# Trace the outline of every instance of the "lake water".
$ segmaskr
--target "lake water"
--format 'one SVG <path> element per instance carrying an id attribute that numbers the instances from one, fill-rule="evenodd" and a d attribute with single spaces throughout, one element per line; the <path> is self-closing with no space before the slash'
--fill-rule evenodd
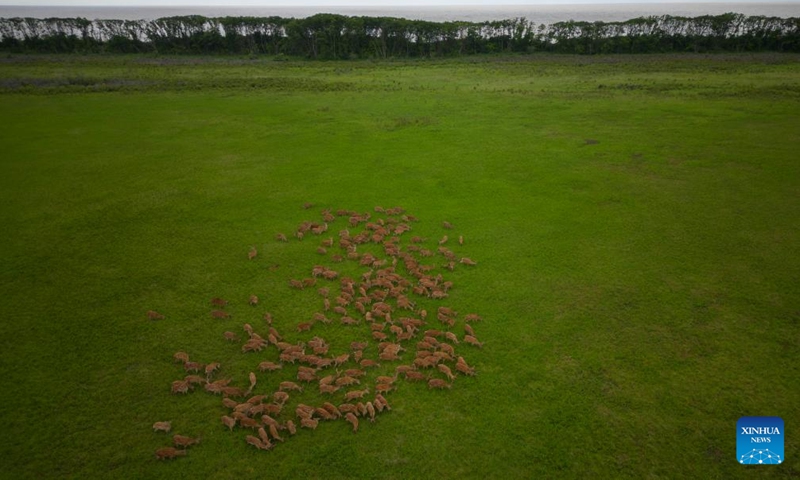
<path id="1" fill-rule="evenodd" d="M 248 7 L 237 6 L 159 7 L 122 7 L 0 6 L 0 17 L 33 17 L 37 18 L 60 17 L 81 17 L 91 19 L 119 19 L 136 20 L 195 14 L 210 17 L 239 16 L 274 16 L 302 18 L 318 13 L 333 13 L 351 16 L 383 16 L 436 21 L 461 20 L 475 22 L 523 17 L 538 24 L 550 24 L 565 20 L 588 21 L 620 21 L 638 17 L 666 15 L 693 17 L 705 15 L 716 15 L 729 12 L 779 17 L 800 17 L 800 2 L 788 3 L 708 3 L 612 4 L 497 6 L 385 7 Z"/>

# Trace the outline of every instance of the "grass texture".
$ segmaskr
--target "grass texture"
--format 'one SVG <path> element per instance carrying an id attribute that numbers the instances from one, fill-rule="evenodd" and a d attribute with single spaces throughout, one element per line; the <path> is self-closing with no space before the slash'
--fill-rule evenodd
<path id="1" fill-rule="evenodd" d="M 5 233 L 0 239 L 0 365 L 2 369 L 0 458 L 7 478 L 695 478 L 794 477 L 800 474 L 800 230 L 800 129 L 800 57 L 784 55 L 604 57 L 498 57 L 440 61 L 294 63 L 260 59 L 140 57 L 10 57 L 0 60 L 0 216 Z M 345 422 L 325 422 L 314 432 L 304 430 L 269 452 L 259 452 L 222 426 L 220 398 L 201 391 L 170 395 L 170 382 L 184 376 L 171 357 L 179 349 L 204 362 L 220 361 L 220 378 L 230 375 L 246 386 L 246 374 L 276 350 L 247 355 L 221 337 L 226 329 L 242 335 L 245 321 L 263 334 L 263 310 L 273 312 L 276 327 L 292 342 L 311 338 L 292 329 L 319 308 L 314 290 L 291 291 L 286 281 L 304 276 L 320 260 L 314 239 L 276 243 L 275 233 L 291 234 L 302 220 L 318 221 L 323 208 L 372 212 L 374 206 L 401 206 L 419 219 L 408 234 L 426 237 L 431 248 L 442 234 L 465 236 L 461 251 L 479 265 L 444 273 L 455 285 L 443 304 L 484 317 L 474 327 L 485 348 L 460 347 L 479 375 L 457 380 L 449 392 L 403 382 L 386 396 L 394 409 L 353 433 Z M 739 416 L 782 416 L 786 425 L 786 463 L 776 467 L 740 467 L 735 459 L 735 425 Z M 170 441 L 150 425 L 171 419 L 174 432 L 203 438 L 185 458 L 159 463 L 153 452 Z M 231 320 L 215 320 L 209 316 L 211 297 L 230 299 Z M 351 339 L 337 328 L 314 328 L 341 346 Z M 265 373 L 254 392 L 268 393 L 276 387 Z M 147 320 L 150 309 L 164 313 L 164 321 Z M 258 309 L 246 304 L 251 293 L 260 296 Z M 340 218 L 330 226 L 334 236 L 346 223 Z M 246 253 L 254 244 L 260 255 L 250 262 Z M 441 229 L 444 219 L 456 226 L 451 233 Z"/>

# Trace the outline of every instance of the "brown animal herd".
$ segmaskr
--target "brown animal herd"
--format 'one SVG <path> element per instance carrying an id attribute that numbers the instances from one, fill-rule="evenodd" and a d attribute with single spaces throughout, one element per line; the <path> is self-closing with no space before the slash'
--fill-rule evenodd
<path id="1" fill-rule="evenodd" d="M 290 237 L 313 245 L 315 256 L 307 277 L 287 279 L 287 291 L 274 297 L 283 302 L 292 291 L 316 288 L 317 310 L 307 318 L 277 321 L 267 312 L 259 326 L 243 323 L 241 335 L 227 329 L 221 336 L 225 341 L 239 345 L 242 354 L 252 356 L 253 367 L 240 387 L 226 374 L 219 362 L 198 363 L 185 352 L 174 353 L 174 362 L 181 365 L 181 378 L 172 382 L 171 392 L 179 396 L 198 390 L 220 396 L 225 413 L 220 416 L 221 426 L 231 431 L 245 430 L 244 442 L 259 450 L 270 450 L 298 432 L 298 427 L 313 430 L 322 422 L 346 421 L 355 433 L 361 421 L 375 422 L 378 415 L 392 409 L 386 398 L 405 384 L 424 383 L 430 389 L 451 389 L 458 376 L 475 376 L 476 370 L 465 361 L 462 351 L 483 347 L 470 323 L 482 320 L 476 313 L 462 314 L 445 305 L 432 306 L 448 298 L 454 285 L 443 276 L 460 265 L 473 267 L 477 263 L 450 250 L 448 235 L 429 241 L 436 249 L 425 248 L 426 238 L 408 235 L 417 219 L 398 207 L 386 209 L 375 206 L 374 213 L 322 210 L 320 222 L 303 221 Z M 175 433 L 172 445 L 156 450 L 156 459 L 170 459 L 186 455 L 186 449 L 201 440 Z M 229 329 L 235 320 L 225 309 L 229 302 L 216 296 L 210 300 L 211 316 Z M 347 347 L 334 348 L 323 336 L 333 328 L 345 329 L 354 339 Z M 171 432 L 171 422 L 159 421 L 153 424 L 154 432 Z M 260 258 L 254 245 L 248 252 L 248 260 L 258 262 Z M 257 308 L 261 303 L 256 295 L 250 295 L 248 303 Z M 148 319 L 164 319 L 162 313 L 147 311 Z M 276 233 L 277 242 L 288 242 L 289 235 Z M 336 222 L 344 224 L 336 234 L 329 233 Z M 277 388 L 261 387 L 262 393 L 253 393 L 258 385 L 277 385 Z M 445 221 L 441 227 L 452 231 L 456 227 Z M 299 339 L 293 343 L 285 340 L 283 334 Z M 458 235 L 458 246 L 464 245 L 464 235 Z M 358 275 L 348 276 L 354 269 L 359 271 Z"/>

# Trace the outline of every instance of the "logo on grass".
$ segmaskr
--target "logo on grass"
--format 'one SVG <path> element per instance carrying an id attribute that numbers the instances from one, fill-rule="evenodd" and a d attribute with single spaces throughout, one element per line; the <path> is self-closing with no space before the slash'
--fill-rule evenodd
<path id="1" fill-rule="evenodd" d="M 778 417 L 741 417 L 737 423 L 737 461 L 741 464 L 761 465 L 766 464 L 781 464 L 784 460 L 784 421 Z"/>

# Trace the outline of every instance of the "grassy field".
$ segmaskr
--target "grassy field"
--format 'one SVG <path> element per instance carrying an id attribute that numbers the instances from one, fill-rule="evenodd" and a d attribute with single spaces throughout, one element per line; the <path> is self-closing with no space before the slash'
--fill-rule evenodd
<path id="1" fill-rule="evenodd" d="M 5 233 L 0 241 L 0 365 L 2 369 L 0 457 L 5 478 L 477 478 L 755 478 L 800 476 L 800 100 L 800 56 L 768 55 L 736 56 L 520 57 L 408 62 L 279 62 L 267 59 L 128 57 L 9 57 L 0 59 L 0 217 Z M 223 364 L 217 378 L 231 377 L 241 387 L 259 361 L 277 359 L 275 347 L 247 355 L 221 335 L 228 329 L 244 337 L 243 322 L 265 336 L 264 310 L 275 315 L 274 326 L 292 343 L 321 334 L 339 354 L 352 339 L 370 336 L 368 327 L 315 326 L 309 334 L 294 329 L 321 307 L 316 291 L 291 291 L 287 279 L 307 277 L 313 264 L 336 265 L 315 252 L 319 237 L 277 243 L 275 233 L 291 234 L 303 220 L 320 222 L 323 208 L 372 212 L 375 206 L 401 206 L 419 219 L 409 234 L 425 237 L 429 249 L 446 233 L 452 249 L 479 262 L 442 273 L 454 286 L 446 300 L 416 299 L 431 311 L 441 304 L 484 317 L 474 328 L 484 347 L 457 346 L 479 375 L 458 378 L 448 392 L 402 381 L 387 397 L 393 408 L 353 433 L 345 421 L 325 422 L 264 453 L 244 443 L 245 431 L 223 428 L 221 398 L 200 391 L 172 396 L 169 384 L 185 375 L 171 356 L 180 349 L 199 361 Z M 747 467 L 736 464 L 736 420 L 750 416 L 781 416 L 786 424 L 786 463 L 773 467 Z M 203 438 L 184 458 L 159 463 L 153 453 L 171 439 L 150 426 L 171 419 L 174 432 Z M 211 319 L 211 297 L 228 298 L 231 320 Z M 275 391 L 278 376 L 259 372 L 255 394 Z M 323 397 L 308 391 L 290 401 L 321 402 Z M 343 262 L 341 271 L 356 276 L 365 269 Z M 347 225 L 341 217 L 329 225 L 333 237 Z M 152 308 L 167 318 L 153 322 L 145 316 Z M 251 293 L 260 297 L 259 307 L 246 305 Z M 254 244 L 260 254 L 250 262 L 246 255 Z M 429 329 L 442 326 L 429 316 Z"/>

